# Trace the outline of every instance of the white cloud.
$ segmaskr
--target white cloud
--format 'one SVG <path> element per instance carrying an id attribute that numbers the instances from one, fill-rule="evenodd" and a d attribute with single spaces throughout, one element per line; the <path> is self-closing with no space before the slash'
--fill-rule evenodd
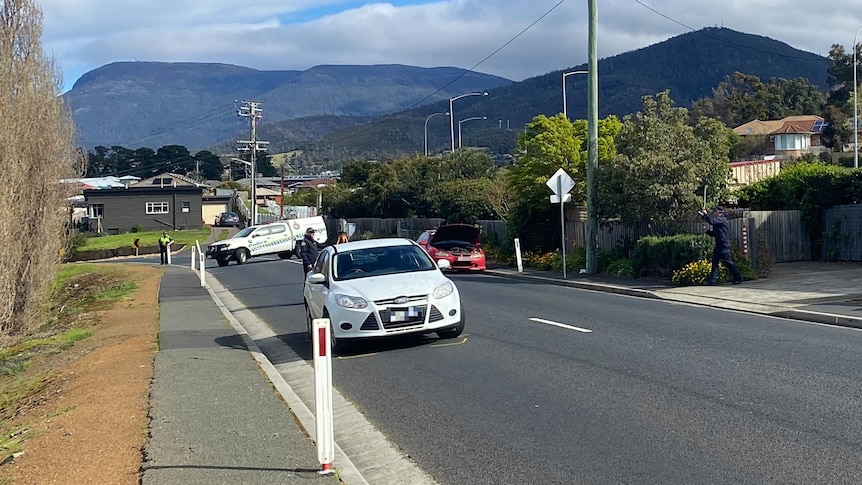
<path id="1" fill-rule="evenodd" d="M 44 46 L 59 62 L 69 85 L 84 72 L 114 61 L 131 60 L 222 62 L 262 69 L 306 69 L 319 64 L 358 64 L 397 63 L 430 67 L 445 66 L 472 67 L 554 6 L 560 0 L 448 0 L 397 6 L 387 3 L 369 3 L 352 9 L 350 0 L 249 0 L 240 3 L 225 0 L 156 2 L 141 0 L 42 0 L 41 5 L 45 14 Z M 862 12 L 862 0 L 826 3 L 810 9 L 793 0 L 750 1 L 656 0 L 600 0 L 598 4 L 598 56 L 606 57 L 646 46 L 695 29 L 717 25 L 777 39 L 800 49 L 826 56 L 832 44 L 839 43 L 849 48 L 861 23 L 850 12 Z M 587 62 L 587 1 L 566 0 L 544 19 L 476 69 L 516 80 Z"/>

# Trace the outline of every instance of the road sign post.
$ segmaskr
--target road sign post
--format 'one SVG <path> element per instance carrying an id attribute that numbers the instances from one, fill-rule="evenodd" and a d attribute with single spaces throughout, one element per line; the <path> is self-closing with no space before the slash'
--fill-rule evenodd
<path id="1" fill-rule="evenodd" d="M 330 321 L 327 317 L 312 320 L 312 336 L 314 353 L 313 358 L 315 390 L 316 444 L 318 460 L 322 466 L 318 474 L 333 474 L 332 464 L 334 457 L 334 442 L 332 388 L 332 379 Z"/>
<path id="2" fill-rule="evenodd" d="M 560 212 L 562 243 L 561 248 L 562 255 L 563 279 L 567 279 L 566 258 L 566 245 L 565 230 L 564 203 L 571 200 L 570 190 L 574 187 L 575 183 L 573 179 L 567 174 L 562 167 L 545 183 L 555 194 L 551 197 L 551 203 L 560 203 Z"/>

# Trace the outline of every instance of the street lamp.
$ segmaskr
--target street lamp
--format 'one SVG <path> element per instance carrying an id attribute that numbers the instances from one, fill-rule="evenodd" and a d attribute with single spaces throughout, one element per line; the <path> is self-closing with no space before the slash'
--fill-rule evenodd
<path id="1" fill-rule="evenodd" d="M 318 193 L 317 204 L 317 208 L 316 215 L 320 216 L 320 212 L 322 207 L 322 189 L 326 187 L 326 184 L 317 184 L 316 188 Z"/>
<path id="2" fill-rule="evenodd" d="M 862 32 L 862 28 L 860 28 L 854 37 L 853 50 L 853 84 L 854 106 L 854 118 L 853 122 L 854 138 L 854 168 L 858 168 L 858 115 L 857 70 L 857 41 L 859 33 Z"/>
<path id="3" fill-rule="evenodd" d="M 439 113 L 434 113 L 428 116 L 425 121 L 424 136 L 424 149 L 425 157 L 428 157 L 429 154 L 428 149 L 428 138 L 427 129 L 428 121 L 433 117 L 439 115 L 449 115 L 449 112 L 437 112 Z"/>
<path id="4" fill-rule="evenodd" d="M 567 110 L 566 82 L 566 77 L 570 75 L 577 74 L 588 74 L 588 71 L 579 70 L 577 71 L 566 72 L 562 74 L 562 88 L 563 108 L 563 112 L 564 116 L 568 121 Z"/>
<path id="5" fill-rule="evenodd" d="M 488 118 L 484 117 L 472 117 L 461 120 L 458 123 L 458 148 L 460 149 L 462 145 L 461 142 L 461 127 L 462 123 L 473 120 L 484 120 Z"/>
<path id="6" fill-rule="evenodd" d="M 457 96 L 449 99 L 450 128 L 451 146 L 451 152 L 454 153 L 455 151 L 455 143 L 454 120 L 453 101 L 464 97 L 471 96 L 487 96 L 489 92 L 476 92 L 472 93 L 468 93 Z"/>

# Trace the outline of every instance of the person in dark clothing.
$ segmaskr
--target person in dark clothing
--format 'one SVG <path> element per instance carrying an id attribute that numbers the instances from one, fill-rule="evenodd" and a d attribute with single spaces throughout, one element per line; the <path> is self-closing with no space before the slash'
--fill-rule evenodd
<path id="1" fill-rule="evenodd" d="M 712 264 L 711 273 L 708 282 L 709 286 L 718 284 L 719 263 L 723 263 L 730 271 L 733 279 L 732 284 L 741 284 L 743 277 L 732 261 L 730 251 L 731 246 L 729 236 L 728 226 L 724 207 L 719 205 L 710 214 L 704 210 L 697 211 L 703 220 L 711 226 L 711 229 L 705 232 L 715 239 L 715 245 L 712 257 Z"/>
<path id="2" fill-rule="evenodd" d="M 304 271 L 306 275 L 312 268 L 318 256 L 319 246 L 316 240 L 313 239 L 316 232 L 315 229 L 309 227 L 306 231 L 304 238 L 299 242 L 299 254 L 301 259 L 302 259 Z"/>
<path id="3" fill-rule="evenodd" d="M 168 264 L 168 253 L 170 245 L 174 240 L 168 235 L 167 231 L 163 231 L 162 236 L 158 239 L 158 243 L 160 252 L 161 265 L 165 265 Z"/>

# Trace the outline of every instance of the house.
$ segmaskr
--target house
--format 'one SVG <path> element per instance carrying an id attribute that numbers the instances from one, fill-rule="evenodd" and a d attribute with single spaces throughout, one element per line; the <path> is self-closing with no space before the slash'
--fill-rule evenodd
<path id="1" fill-rule="evenodd" d="M 132 185 L 117 187 L 112 186 L 99 189 L 83 189 L 83 195 L 89 207 L 90 229 L 102 232 L 125 232 L 137 227 L 142 227 L 146 230 L 177 229 L 182 228 L 199 228 L 204 226 L 202 206 L 203 193 L 209 187 L 182 175 L 170 173 L 164 173 L 140 181 Z"/>
<path id="2" fill-rule="evenodd" d="M 828 150 L 821 142 L 821 134 L 827 123 L 823 118 L 815 115 L 788 116 L 780 120 L 761 121 L 756 119 L 732 129 L 738 136 L 769 136 L 769 154 L 785 160 L 795 159 L 809 153 L 818 154 Z"/>

